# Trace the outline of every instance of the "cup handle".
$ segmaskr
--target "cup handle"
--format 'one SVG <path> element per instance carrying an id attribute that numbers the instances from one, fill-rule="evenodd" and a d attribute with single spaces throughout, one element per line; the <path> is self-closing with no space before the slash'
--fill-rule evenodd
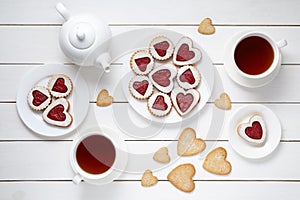
<path id="1" fill-rule="evenodd" d="M 287 45 L 287 41 L 283 39 L 284 40 L 281 40 L 278 42 L 277 43 L 278 48 L 281 48 L 286 46 Z"/>
<path id="2" fill-rule="evenodd" d="M 74 184 L 78 185 L 82 180 L 82 176 L 80 174 L 76 174 L 76 175 L 72 180 Z"/>

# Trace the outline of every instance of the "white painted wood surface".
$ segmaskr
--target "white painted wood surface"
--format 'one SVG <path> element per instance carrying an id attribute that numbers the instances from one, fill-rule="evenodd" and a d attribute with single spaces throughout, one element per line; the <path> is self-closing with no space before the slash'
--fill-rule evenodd
<path id="1" fill-rule="evenodd" d="M 122 127 L 115 120 L 115 109 L 128 112 L 128 118 L 135 122 L 137 132 L 149 126 L 131 108 L 117 84 L 128 66 L 128 57 L 123 57 L 114 64 L 111 73 L 103 76 L 98 82 L 98 74 L 94 69 L 82 70 L 82 75 L 86 78 L 90 92 L 90 113 L 80 129 L 65 136 L 54 138 L 39 136 L 28 129 L 18 116 L 16 108 L 16 92 L 24 74 L 46 63 L 65 63 L 73 67 L 73 63 L 59 49 L 58 38 L 63 20 L 55 11 L 57 1 L 49 0 L 42 2 L 34 0 L 23 1 L 13 0 L 1 0 L 0 5 L 0 166 L 0 200 L 75 199 L 149 199 L 227 199 L 231 198 L 256 199 L 298 199 L 300 195 L 300 174 L 299 170 L 300 130 L 299 120 L 300 116 L 300 39 L 300 3 L 296 0 L 281 1 L 277 0 L 256 1 L 248 0 L 237 0 L 227 1 L 217 0 L 205 1 L 201 0 L 173 1 L 126 1 L 116 0 L 62 1 L 74 13 L 89 12 L 105 20 L 111 27 L 114 36 L 132 30 L 146 28 L 158 28 L 175 31 L 193 38 L 208 54 L 212 60 L 218 77 L 218 84 L 224 88 L 216 88 L 207 107 L 197 119 L 180 124 L 163 126 L 150 124 L 154 131 L 153 135 L 137 135 L 126 132 L 126 127 Z M 235 153 L 228 141 L 228 134 L 221 128 L 219 133 L 214 135 L 208 134 L 214 106 L 211 102 L 218 96 L 224 89 L 230 96 L 233 102 L 233 110 L 222 112 L 223 126 L 235 111 L 243 106 L 251 104 L 263 104 L 272 110 L 278 117 L 282 126 L 282 136 L 280 144 L 273 154 L 261 160 L 248 160 Z M 74 174 L 70 166 L 68 158 L 72 140 L 92 123 L 96 123 L 117 129 L 121 128 L 122 136 L 126 141 L 131 156 L 127 171 L 137 173 L 125 173 L 111 184 L 104 186 L 91 186 L 85 183 L 77 186 L 70 182 Z M 283 65 L 280 74 L 270 85 L 257 89 L 246 89 L 232 82 L 225 73 L 224 56 L 226 44 L 233 35 L 243 30 L 256 30 L 266 32 L 276 41 L 286 39 L 289 45 L 282 49 Z M 176 160 L 175 147 L 179 132 L 187 126 L 196 128 L 198 137 L 204 138 L 209 146 L 224 146 L 228 152 L 228 157 L 234 168 L 229 176 L 218 176 L 207 173 L 201 166 L 205 152 L 200 155 Z M 179 164 L 188 162 L 193 163 L 197 171 L 195 176 L 196 190 L 188 195 L 176 189 L 166 179 L 168 172 Z M 162 146 L 169 146 L 173 159 L 170 165 L 160 169 L 161 165 L 153 164 L 151 160 L 152 152 Z M 95 106 L 95 98 L 99 88 L 106 88 L 114 95 L 115 101 L 112 107 L 102 108 Z M 154 174 L 161 180 L 155 187 L 145 188 L 140 185 L 141 171 L 149 166 L 153 166 Z M 211 17 L 216 27 L 216 33 L 208 36 L 197 33 L 197 26 L 204 17 Z"/>

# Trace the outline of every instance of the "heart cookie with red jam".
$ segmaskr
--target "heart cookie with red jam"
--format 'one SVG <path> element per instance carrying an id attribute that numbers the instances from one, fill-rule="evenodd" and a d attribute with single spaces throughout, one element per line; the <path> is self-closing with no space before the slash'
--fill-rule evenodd
<path id="1" fill-rule="evenodd" d="M 61 74 L 56 74 L 51 77 L 48 83 L 48 88 L 52 96 L 58 98 L 67 97 L 71 92 L 73 88 L 73 85 L 71 79 L 67 75 Z"/>
<path id="2" fill-rule="evenodd" d="M 73 119 L 71 115 L 68 111 L 69 111 L 69 105 L 70 105 L 68 100 L 64 98 L 59 98 L 51 103 L 44 111 L 42 116 L 45 122 L 46 122 L 49 124 L 61 127 L 66 127 L 70 126 L 73 120 Z"/>
<path id="3" fill-rule="evenodd" d="M 130 64 L 131 68 L 136 74 L 141 75 L 146 75 L 152 70 L 154 66 L 154 62 L 152 57 L 147 50 L 139 50 L 135 52 L 134 52 L 131 57 L 130 60 Z"/>
<path id="4" fill-rule="evenodd" d="M 184 66 L 179 69 L 177 75 L 176 79 L 179 86 L 185 89 L 189 89 L 196 88 L 200 83 L 201 77 L 200 73 L 197 68 L 193 66 L 187 65 L 188 66 Z"/>
<path id="5" fill-rule="evenodd" d="M 165 64 L 167 65 L 162 65 L 156 68 L 149 73 L 149 78 L 155 87 L 156 88 L 160 91 L 166 93 L 167 93 L 171 92 L 174 86 L 174 82 L 173 80 L 175 77 L 177 73 L 177 69 L 174 65 L 170 64 Z"/>
<path id="6" fill-rule="evenodd" d="M 179 66 L 190 65 L 200 61 L 200 60 L 202 56 L 201 51 L 198 49 L 193 47 L 193 42 L 190 38 L 186 37 L 182 37 L 176 45 L 175 48 L 173 56 L 173 62 L 174 64 Z"/>
<path id="7" fill-rule="evenodd" d="M 171 100 L 169 96 L 166 94 L 159 92 L 157 93 L 153 93 L 155 94 L 151 95 L 149 99 L 148 98 L 147 106 L 151 114 L 157 117 L 162 117 L 168 115 L 171 110 L 172 106 Z"/>
<path id="8" fill-rule="evenodd" d="M 153 92 L 153 86 L 150 80 L 147 76 L 139 76 L 139 75 L 132 78 L 129 83 L 129 88 L 131 95 L 135 98 L 139 100 L 144 100 L 150 97 L 150 96 Z"/>
<path id="9" fill-rule="evenodd" d="M 173 53 L 174 49 L 174 45 L 172 43 L 167 37 L 163 36 L 158 36 L 153 39 L 152 40 L 149 45 L 149 51 L 154 58 L 158 60 L 165 60 L 171 57 Z"/>
<path id="10" fill-rule="evenodd" d="M 200 94 L 197 90 L 193 89 L 187 90 L 187 91 L 179 87 L 175 87 L 171 93 L 171 99 L 174 107 L 180 116 L 184 116 L 191 112 L 199 102 L 200 100 Z"/>
<path id="11" fill-rule="evenodd" d="M 237 130 L 238 134 L 246 141 L 252 144 L 261 145 L 265 142 L 267 132 L 266 131 L 266 125 L 261 115 L 255 114 L 250 118 L 248 123 L 242 123 L 238 125 Z"/>
<path id="12" fill-rule="evenodd" d="M 51 95 L 48 89 L 42 86 L 35 86 L 35 87 L 31 89 L 28 95 L 28 98 L 27 98 L 29 106 L 34 110 L 38 111 L 43 110 L 51 103 Z"/>

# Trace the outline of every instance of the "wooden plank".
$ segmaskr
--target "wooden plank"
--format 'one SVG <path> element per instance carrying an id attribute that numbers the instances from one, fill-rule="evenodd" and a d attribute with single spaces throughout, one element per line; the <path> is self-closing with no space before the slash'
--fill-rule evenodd
<path id="1" fill-rule="evenodd" d="M 258 160 L 254 160 L 244 159 L 235 153 L 228 142 L 207 142 L 207 147 L 206 151 L 197 156 L 176 158 L 176 142 L 160 141 L 147 142 L 143 141 L 131 141 L 127 143 L 129 160 L 126 171 L 118 180 L 140 180 L 142 172 L 147 169 L 153 170 L 155 175 L 161 180 L 165 180 L 168 173 L 176 166 L 183 163 L 193 163 L 196 169 L 195 180 L 275 180 L 300 180 L 300 175 L 299 171 L 300 163 L 300 157 L 294 156 L 300 154 L 300 143 L 296 142 L 280 143 L 279 147 L 269 156 L 264 159 Z M 0 155 L 1 159 L 0 166 L 0 180 L 4 181 L 13 180 L 71 180 L 74 174 L 69 163 L 69 155 L 71 142 L 67 141 L 63 142 L 0 142 Z M 227 149 L 228 155 L 228 159 L 232 165 L 232 172 L 226 176 L 219 176 L 208 173 L 201 167 L 203 160 L 208 151 L 217 146 L 221 146 Z M 152 160 L 152 156 L 155 151 L 162 146 L 168 146 L 172 160 L 170 164 L 164 166 Z"/>
<path id="2" fill-rule="evenodd" d="M 120 104 L 115 103 L 113 107 L 100 108 L 91 103 L 91 109 L 80 129 L 61 137 L 45 137 L 34 133 L 24 125 L 19 117 L 14 103 L 0 103 L 0 118 L 5 120 L 0 120 L 0 140 L 69 140 L 74 138 L 79 133 L 84 132 L 85 129 L 96 124 L 100 126 L 107 126 L 121 131 L 124 139 L 129 140 L 176 140 L 181 131 L 187 127 L 191 127 L 195 129 L 201 138 L 211 140 L 228 140 L 228 133 L 223 130 L 221 125 L 225 125 L 234 112 L 247 104 L 234 104 L 232 110 L 224 112 L 216 109 L 214 105 L 210 104 L 202 111 L 199 116 L 191 120 L 186 121 L 182 123 L 172 124 L 167 124 L 153 123 L 141 117 L 127 104 L 122 103 Z M 267 104 L 266 106 L 271 109 L 280 120 L 282 128 L 282 140 L 300 140 L 298 120 L 300 116 L 300 104 Z M 214 132 L 211 126 L 213 117 L 216 115 L 220 115 L 220 120 L 218 124 L 221 127 L 216 130 L 221 132 Z M 213 122 L 215 127 L 216 122 Z"/>
<path id="3" fill-rule="evenodd" d="M 300 8 L 297 0 L 290 0 L 285 2 L 268 0 L 257 3 L 250 0 L 242 1 L 237 0 L 226 2 L 221 0 L 201 1 L 197 1 L 189 0 L 184 2 L 184 9 L 181 1 L 177 0 L 172 2 L 155 0 L 148 2 L 143 2 L 136 0 L 130 2 L 118 1 L 114 0 L 111 2 L 91 0 L 85 3 L 78 1 L 65 0 L 64 3 L 70 10 L 74 14 L 86 12 L 93 14 L 111 24 L 197 24 L 205 17 L 209 16 L 218 24 L 299 24 L 300 17 L 297 13 Z M 16 0 L 2 0 L 0 6 L 0 14 L 1 24 L 45 24 L 62 23 L 62 20 L 55 9 L 55 5 L 58 1 L 50 0 L 42 4 L 38 1 L 32 0 L 24 2 L 20 2 Z M 153 14 L 145 14 L 145 9 L 150 12 Z"/>
<path id="4" fill-rule="evenodd" d="M 253 30 L 264 32 L 268 34 L 276 41 L 283 39 L 288 40 L 288 45 L 282 49 L 283 59 L 283 63 L 288 64 L 300 64 L 300 57 L 298 53 L 300 44 L 298 38 L 300 27 L 290 26 L 279 27 L 265 26 L 233 26 L 225 27 L 221 26 L 217 27 L 215 35 L 202 35 L 197 32 L 197 26 L 161 26 L 157 27 L 153 26 L 111 26 L 112 32 L 114 36 L 130 31 L 138 29 L 147 29 L 148 33 L 152 29 L 161 29 L 166 31 L 174 31 L 193 38 L 208 54 L 214 63 L 224 63 L 223 58 L 227 50 L 226 45 L 232 37 L 242 31 Z M 0 48 L 0 63 L 33 63 L 70 62 L 70 60 L 66 58 L 60 49 L 58 39 L 61 28 L 60 26 L 0 26 L 0 31 L 1 35 L 0 40 L 1 45 Z M 122 44 L 117 44 L 111 48 L 118 50 L 120 45 L 129 46 L 131 45 L 132 38 L 122 40 Z"/>
<path id="5" fill-rule="evenodd" d="M 185 193 L 178 190 L 168 182 L 160 182 L 156 185 L 152 187 L 142 187 L 139 182 L 115 182 L 111 184 L 102 186 L 93 186 L 85 184 L 78 186 L 70 182 L 0 182 L 0 188 L 1 198 L 7 200 L 13 199 L 32 200 L 38 200 L 69 199 L 76 200 L 87 199 L 91 200 L 106 199 L 127 199 L 138 200 L 142 198 L 146 200 L 159 199 L 168 199 L 179 200 L 184 199 L 188 200 L 199 199 L 230 199 L 234 198 L 246 200 L 250 200 L 255 199 L 260 200 L 269 199 L 284 199 L 288 197 L 291 200 L 297 200 L 300 194 L 299 188 L 300 182 L 234 182 L 213 181 L 215 182 L 200 181 L 202 182 L 195 182 L 195 190 L 191 193 Z"/>

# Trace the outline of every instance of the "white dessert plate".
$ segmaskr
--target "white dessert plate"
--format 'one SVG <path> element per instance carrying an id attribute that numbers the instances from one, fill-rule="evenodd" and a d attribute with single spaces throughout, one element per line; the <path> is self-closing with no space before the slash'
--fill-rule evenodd
<path id="1" fill-rule="evenodd" d="M 47 64 L 30 71 L 26 74 L 21 82 L 17 92 L 17 102 L 16 102 L 18 113 L 20 117 L 26 126 L 33 131 L 41 135 L 48 136 L 59 136 L 64 135 L 71 132 L 77 128 L 82 122 L 86 116 L 88 111 L 89 103 L 89 91 L 86 83 L 82 76 L 79 74 L 78 70 L 70 66 L 66 66 L 62 64 Z M 70 103 L 70 109 L 69 111 L 73 118 L 72 124 L 68 127 L 59 127 L 48 124 L 43 120 L 42 115 L 42 111 L 35 111 L 31 109 L 28 103 L 27 99 L 29 91 L 36 85 L 39 85 L 47 87 L 48 79 L 54 74 L 64 74 L 70 77 L 73 83 L 73 89 L 71 94 L 67 98 Z"/>
<path id="2" fill-rule="evenodd" d="M 229 138 L 229 142 L 234 150 L 239 154 L 244 157 L 252 159 L 257 159 L 265 157 L 273 152 L 276 148 L 280 142 L 281 136 L 281 125 L 279 120 L 272 110 L 262 105 L 257 105 L 249 105 L 242 107 L 234 112 L 226 125 L 225 130 L 228 134 Z M 241 123 L 247 123 L 249 119 L 253 114 L 257 114 L 261 115 L 265 123 L 267 131 L 266 140 L 264 144 L 258 146 L 250 143 L 246 141 L 238 135 L 237 130 L 237 126 Z"/>
<path id="3" fill-rule="evenodd" d="M 211 95 L 213 89 L 214 77 L 214 68 L 211 60 L 202 47 L 193 40 L 193 46 L 199 49 L 202 53 L 202 57 L 200 61 L 194 64 L 198 69 L 201 75 L 201 80 L 200 84 L 197 88 L 201 96 L 199 104 L 189 113 L 186 116 L 182 117 L 177 113 L 173 106 L 171 112 L 167 116 L 161 117 L 156 117 L 152 115 L 149 111 L 147 107 L 147 101 L 141 101 L 134 98 L 130 93 L 128 85 L 132 77 L 135 76 L 134 72 L 131 70 L 129 62 L 130 57 L 133 52 L 128 53 L 128 60 L 126 65 L 128 70 L 125 75 L 122 79 L 122 88 L 125 95 L 129 103 L 134 110 L 142 116 L 148 120 L 157 122 L 161 123 L 165 123 L 169 124 L 181 122 L 194 116 L 205 106 L 209 99 Z M 169 35 L 165 34 L 173 43 L 175 46 L 177 43 L 183 35 L 177 33 L 173 33 Z M 150 42 L 157 34 L 154 34 L 148 38 L 148 39 L 148 43 L 141 44 L 141 49 L 146 49 L 143 47 L 147 46 Z M 155 66 L 157 66 L 168 63 L 173 64 L 172 59 L 165 62 L 161 62 L 155 61 Z M 177 84 L 175 78 L 174 80 L 174 86 L 178 85 Z M 147 41 L 147 40 L 143 39 L 143 42 Z"/>

